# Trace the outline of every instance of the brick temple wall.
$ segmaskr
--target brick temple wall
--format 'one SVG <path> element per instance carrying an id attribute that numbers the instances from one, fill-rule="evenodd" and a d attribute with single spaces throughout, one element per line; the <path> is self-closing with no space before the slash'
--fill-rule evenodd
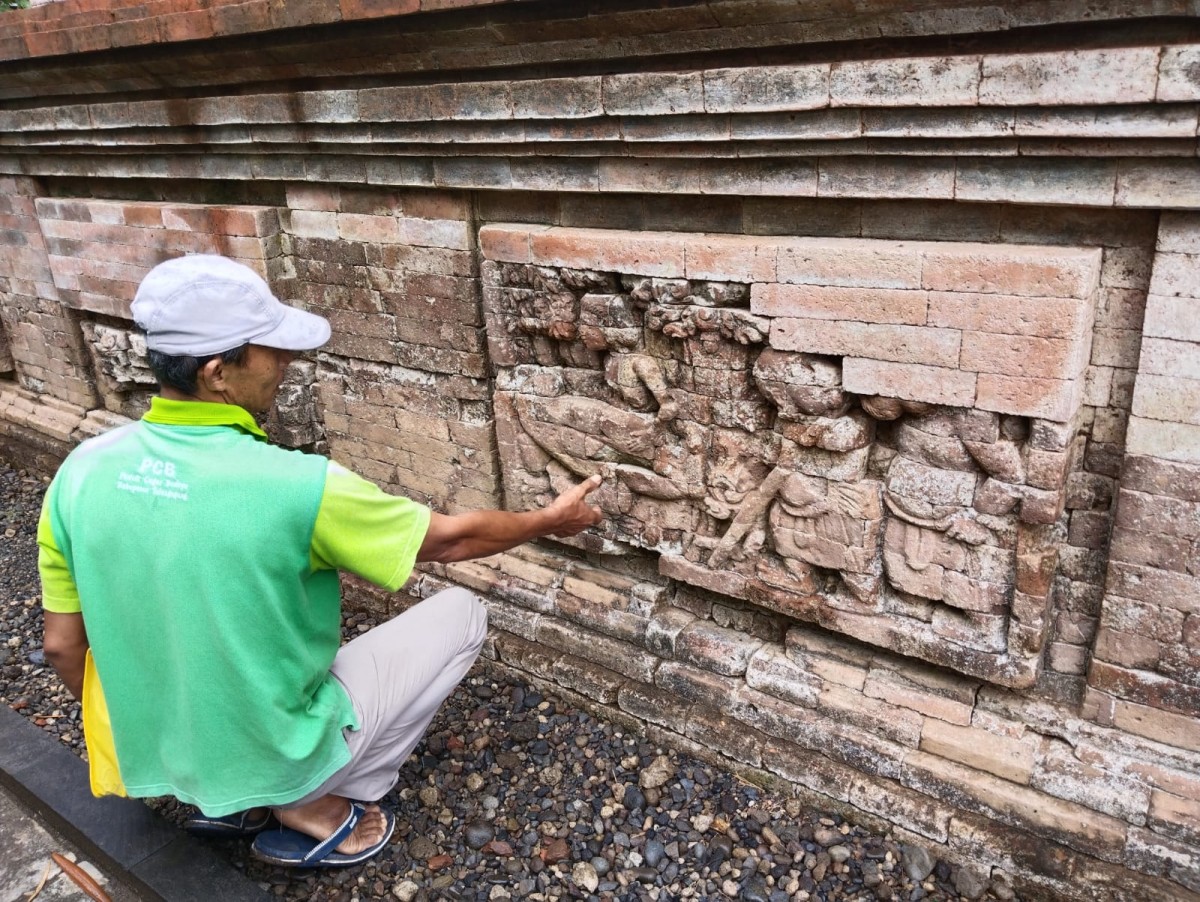
<path id="1" fill-rule="evenodd" d="M 0 18 L 0 446 L 10 458 L 48 469 L 77 442 L 140 415 L 155 387 L 128 306 L 140 277 L 158 261 L 189 252 L 223 253 L 253 266 L 285 300 L 330 318 L 332 342 L 293 367 L 267 428 L 277 442 L 329 455 L 385 487 L 446 511 L 536 505 L 595 472 L 606 522 L 574 540 L 540 542 L 482 561 L 425 568 L 394 597 L 347 578 L 348 603 L 391 614 L 451 582 L 480 591 L 492 612 L 488 657 L 627 726 L 950 857 L 988 868 L 997 895 L 1088 900 L 1200 900 L 1200 184 L 1196 9 L 1185 0 L 1026 3 L 1012 9 L 966 0 L 861 5 L 734 0 L 627 3 L 580 11 L 573 4 L 423 0 L 397 4 L 66 0 Z"/>

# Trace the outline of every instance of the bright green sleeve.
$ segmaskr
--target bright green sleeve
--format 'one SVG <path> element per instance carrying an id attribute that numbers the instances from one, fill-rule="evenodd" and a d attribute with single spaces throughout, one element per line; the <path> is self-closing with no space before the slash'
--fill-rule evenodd
<path id="1" fill-rule="evenodd" d="M 51 523 L 50 508 L 55 487 L 53 483 L 46 493 L 38 523 L 37 536 L 39 550 L 38 565 L 42 588 L 42 601 L 44 609 L 56 613 L 77 613 L 81 611 L 79 593 L 64 556 L 55 539 Z"/>
<path id="2" fill-rule="evenodd" d="M 410 576 L 430 522 L 430 509 L 407 498 L 389 494 L 333 461 L 328 466 L 326 483 L 313 533 L 310 557 L 313 569 L 334 569 L 350 571 L 390 591 L 398 590 Z"/>

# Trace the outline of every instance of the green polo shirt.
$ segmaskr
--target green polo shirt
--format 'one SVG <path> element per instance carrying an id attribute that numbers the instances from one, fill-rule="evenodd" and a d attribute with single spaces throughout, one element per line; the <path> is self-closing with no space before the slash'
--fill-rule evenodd
<path id="1" fill-rule="evenodd" d="M 349 760 L 341 729 L 358 727 L 351 703 L 329 669 L 340 643 L 340 599 L 337 570 L 348 570 L 392 591 L 409 577 L 429 524 L 430 510 L 407 499 L 392 496 L 326 458 L 271 446 L 249 413 L 237 406 L 155 399 L 144 419 L 82 443 L 64 462 L 47 493 L 38 532 L 44 608 L 59 613 L 82 612 L 99 680 L 104 688 L 122 780 L 130 796 L 174 795 L 214 816 L 258 805 L 284 804 L 310 793 Z"/>

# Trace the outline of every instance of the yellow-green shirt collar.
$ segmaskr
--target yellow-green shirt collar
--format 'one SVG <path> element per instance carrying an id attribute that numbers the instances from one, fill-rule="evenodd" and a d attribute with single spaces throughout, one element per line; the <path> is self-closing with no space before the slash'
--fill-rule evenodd
<path id="1" fill-rule="evenodd" d="M 150 410 L 142 417 L 145 421 L 162 425 L 183 426 L 229 426 L 240 429 L 263 440 L 267 440 L 267 436 L 248 411 L 238 405 L 199 401 L 183 401 L 154 396 L 151 400 Z"/>

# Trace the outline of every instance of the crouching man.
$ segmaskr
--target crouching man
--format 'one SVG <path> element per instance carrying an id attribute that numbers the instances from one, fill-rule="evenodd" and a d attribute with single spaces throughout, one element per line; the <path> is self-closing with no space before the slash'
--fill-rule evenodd
<path id="1" fill-rule="evenodd" d="M 68 457 L 48 489 L 38 531 L 47 657 L 83 707 L 93 792 L 175 797 L 199 809 L 187 826 L 210 836 L 257 833 L 252 850 L 266 862 L 301 867 L 351 865 L 382 851 L 394 829 L 394 814 L 378 805 L 440 706 L 477 658 L 486 634 L 486 611 L 472 594 L 456 588 L 437 594 L 340 648 L 340 569 L 393 591 L 405 583 L 417 561 L 451 562 L 489 556 L 540 536 L 577 534 L 601 519 L 585 497 L 600 484 L 596 476 L 534 512 L 481 511 L 447 516 L 383 491 L 326 458 L 272 446 L 253 417 L 270 410 L 290 360 L 328 341 L 327 320 L 281 303 L 253 270 L 223 257 L 196 254 L 159 264 L 142 281 L 132 307 L 161 388 L 143 419 L 83 443 Z"/>

